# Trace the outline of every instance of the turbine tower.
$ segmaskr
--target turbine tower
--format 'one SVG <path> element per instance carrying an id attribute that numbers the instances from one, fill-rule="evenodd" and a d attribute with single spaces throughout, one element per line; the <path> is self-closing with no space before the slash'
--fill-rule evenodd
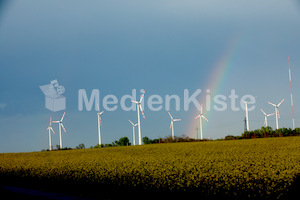
<path id="1" fill-rule="evenodd" d="M 268 102 L 269 104 L 275 107 L 276 121 L 276 129 L 279 129 L 278 120 L 279 119 L 280 119 L 279 111 L 278 108 L 285 99 L 284 99 L 277 105 L 276 105 L 270 102 Z"/>
<path id="2" fill-rule="evenodd" d="M 49 132 L 49 150 L 51 151 L 52 150 L 51 139 L 51 131 L 52 131 L 54 135 L 55 133 L 52 127 L 51 128 L 52 122 L 52 117 L 50 117 L 50 123 L 47 129 Z"/>
<path id="3" fill-rule="evenodd" d="M 274 115 L 275 113 L 270 114 L 266 114 L 262 109 L 260 109 L 265 116 L 264 124 L 267 128 L 268 126 L 267 117 Z"/>
<path id="4" fill-rule="evenodd" d="M 201 103 L 201 111 L 200 116 L 199 114 L 196 118 L 195 116 L 195 119 L 199 118 L 199 122 L 200 134 L 201 138 L 199 139 L 203 140 L 202 124 L 202 118 L 206 120 L 207 121 L 208 121 L 204 116 L 202 112 L 203 112 L 203 106 Z"/>
<path id="5" fill-rule="evenodd" d="M 289 72 L 289 76 L 290 88 L 291 101 L 292 115 L 293 131 L 295 128 L 294 113 L 293 104 L 292 88 L 291 77 L 290 62 L 290 58 L 288 57 Z"/>
<path id="6" fill-rule="evenodd" d="M 249 129 L 249 125 L 248 112 L 248 102 L 247 101 L 243 101 L 245 105 L 246 117 L 246 119 L 247 131 L 251 130 Z"/>
<path id="7" fill-rule="evenodd" d="M 133 145 L 135 145 L 135 128 L 138 124 L 139 123 L 134 124 L 133 122 L 129 120 L 130 124 L 131 123 L 133 130 Z"/>
<path id="8" fill-rule="evenodd" d="M 63 120 L 65 115 L 65 112 L 64 112 L 62 117 L 60 121 L 51 121 L 54 123 L 58 123 L 59 125 L 59 132 L 60 144 L 60 148 L 62 148 L 62 143 L 61 130 L 61 126 L 66 134 L 66 131 L 62 123 Z"/>
<path id="9" fill-rule="evenodd" d="M 98 104 L 97 103 L 97 108 L 98 114 L 97 112 L 98 120 L 98 143 L 101 148 L 101 135 L 100 131 L 101 121 L 101 115 L 102 115 L 104 111 L 100 112 L 100 109 Z"/>
<path id="10" fill-rule="evenodd" d="M 181 121 L 181 119 L 173 119 L 172 115 L 171 115 L 169 111 L 168 113 L 171 119 L 170 129 L 172 129 L 172 139 L 174 140 L 175 139 L 174 130 L 173 122 L 176 121 Z"/>
<path id="11" fill-rule="evenodd" d="M 139 141 L 139 145 L 143 144 L 142 143 L 141 127 L 140 124 L 140 111 L 138 110 L 141 110 L 143 117 L 145 120 L 145 116 L 142 108 L 141 103 L 144 97 L 145 91 L 145 89 L 140 99 L 140 101 L 136 101 L 132 100 L 131 101 L 137 105 L 137 109 L 138 121 L 138 127 Z"/>

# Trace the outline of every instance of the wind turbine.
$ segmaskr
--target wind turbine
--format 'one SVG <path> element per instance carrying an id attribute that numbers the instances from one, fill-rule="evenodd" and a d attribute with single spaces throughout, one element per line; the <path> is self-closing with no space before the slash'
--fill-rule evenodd
<path id="1" fill-rule="evenodd" d="M 207 121 L 208 121 L 204 116 L 202 113 L 203 109 L 203 105 L 201 103 L 201 111 L 200 116 L 199 114 L 196 118 L 195 116 L 195 119 L 199 118 L 199 125 L 201 136 L 201 141 L 203 139 L 202 126 L 202 118 L 206 120 Z"/>
<path id="2" fill-rule="evenodd" d="M 132 125 L 133 131 L 133 145 L 135 145 L 135 128 L 138 124 L 139 123 L 134 124 L 133 122 L 129 120 L 129 121 Z"/>
<path id="3" fill-rule="evenodd" d="M 138 121 L 138 127 L 139 141 L 139 145 L 143 144 L 142 143 L 141 133 L 140 120 L 140 110 L 139 112 L 140 108 L 144 119 L 145 119 L 145 117 L 141 104 L 142 101 L 145 93 L 145 89 L 140 99 L 140 101 L 136 101 L 132 100 L 131 101 L 137 105 L 137 109 Z"/>
<path id="4" fill-rule="evenodd" d="M 248 112 L 248 102 L 247 101 L 243 101 L 245 105 L 246 117 L 246 118 L 247 131 L 249 131 L 249 125 Z"/>
<path id="5" fill-rule="evenodd" d="M 54 135 L 55 133 L 52 127 L 51 128 L 52 122 L 52 117 L 50 117 L 50 123 L 47 129 L 49 132 L 49 150 L 51 151 L 52 150 L 51 141 L 51 131 L 52 131 Z"/>
<path id="6" fill-rule="evenodd" d="M 168 113 L 171 119 L 170 129 L 172 129 L 172 137 L 173 141 L 175 138 L 174 133 L 174 129 L 173 122 L 176 121 L 181 121 L 181 119 L 173 119 L 172 115 L 171 115 L 169 111 Z"/>
<path id="7" fill-rule="evenodd" d="M 101 121 L 101 115 L 102 115 L 104 111 L 100 112 L 99 105 L 97 105 L 97 109 L 98 113 L 97 112 L 98 118 L 98 134 L 99 146 L 101 146 L 101 135 L 100 131 Z"/>
<path id="8" fill-rule="evenodd" d="M 278 120 L 279 119 L 280 119 L 279 111 L 278 108 L 285 99 L 284 99 L 277 105 L 276 105 L 270 102 L 268 102 L 269 104 L 275 107 L 276 121 L 276 129 L 279 129 Z"/>
<path id="9" fill-rule="evenodd" d="M 268 126 L 267 117 L 274 115 L 275 113 L 270 114 L 266 114 L 262 109 L 260 109 L 265 116 L 265 118 L 264 123 L 267 128 Z"/>
<path id="10" fill-rule="evenodd" d="M 54 123 L 58 123 L 59 125 L 59 130 L 60 144 L 60 148 L 62 148 L 62 143 L 61 130 L 61 126 L 66 134 L 66 131 L 62 123 L 63 120 L 65 115 L 65 112 L 64 112 L 62 117 L 60 121 L 51 121 Z"/>

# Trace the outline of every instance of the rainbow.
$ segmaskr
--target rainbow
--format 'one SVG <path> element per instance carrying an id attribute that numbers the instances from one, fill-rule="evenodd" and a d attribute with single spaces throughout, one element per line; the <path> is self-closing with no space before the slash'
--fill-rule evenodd
<path id="1" fill-rule="evenodd" d="M 219 94 L 222 94 L 222 91 L 233 66 L 235 58 L 236 58 L 241 46 L 243 35 L 240 33 L 235 35 L 229 40 L 229 44 L 228 46 L 215 64 L 212 68 L 213 69 L 208 78 L 204 88 L 202 88 L 202 94 L 199 98 L 198 102 L 203 104 L 203 114 L 209 121 L 213 121 L 213 113 L 217 113 L 213 111 L 213 107 L 212 100 L 213 102 L 213 97 Z M 198 120 L 191 119 L 192 123 L 189 127 L 188 134 L 187 135 L 192 138 L 196 138 L 196 133 L 195 129 L 198 124 Z M 205 130 L 206 130 L 210 123 L 205 122 L 203 125 L 204 138 L 208 137 Z M 210 91 L 210 98 L 208 103 L 207 101 L 206 97 L 208 93 L 205 92 L 208 88 Z M 211 110 L 206 112 L 205 105 L 209 103 Z M 193 114 L 194 117 L 198 115 L 200 111 L 196 110 Z"/>

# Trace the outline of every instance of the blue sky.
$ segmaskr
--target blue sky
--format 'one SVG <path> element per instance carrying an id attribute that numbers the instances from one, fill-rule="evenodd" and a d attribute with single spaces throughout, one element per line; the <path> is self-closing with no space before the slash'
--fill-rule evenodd
<path id="1" fill-rule="evenodd" d="M 277 103 L 286 98 L 280 109 L 281 116 L 280 127 L 291 127 L 291 112 L 287 64 L 287 57 L 290 56 L 293 80 L 295 118 L 296 126 L 299 126 L 300 115 L 298 103 L 300 99 L 299 91 L 300 41 L 300 1 L 251 1 L 245 2 L 234 0 L 224 1 L 218 0 L 208 1 L 188 0 L 184 1 L 174 0 L 148 1 L 133 0 L 95 1 L 0 1 L 0 104 L 7 105 L 0 109 L 0 152 L 12 152 L 35 151 L 48 148 L 48 134 L 46 130 L 50 115 L 56 120 L 61 117 L 63 111 L 53 113 L 45 108 L 45 97 L 38 87 L 56 79 L 66 88 L 67 107 L 64 122 L 67 132 L 63 137 L 63 145 L 73 147 L 83 142 L 87 147 L 97 144 L 97 116 L 95 111 L 78 111 L 78 89 L 85 89 L 88 93 L 93 89 L 100 89 L 100 99 L 109 94 L 115 95 L 120 99 L 122 95 L 129 94 L 134 90 L 146 89 L 145 101 L 151 95 L 155 94 L 163 96 L 175 94 L 183 98 L 183 90 L 188 88 L 191 93 L 198 89 L 205 90 L 216 64 L 227 50 L 231 40 L 237 35 L 241 35 L 240 44 L 231 62 L 230 70 L 222 83 L 220 94 L 228 96 L 233 88 L 239 96 L 247 94 L 257 96 L 256 109 L 249 113 L 251 129 L 260 128 L 263 124 L 264 117 L 258 108 L 263 108 L 268 114 L 275 111 L 267 102 Z M 211 111 L 209 121 L 205 126 L 204 137 L 221 138 L 229 134 L 240 135 L 243 130 L 243 118 L 245 114 L 243 110 L 236 112 L 227 110 L 223 112 Z M 112 112 L 105 112 L 103 116 L 102 137 L 103 143 L 110 143 L 125 135 L 132 141 L 132 129 L 128 120 L 137 121 L 136 112 L 131 111 L 127 112 L 118 109 Z M 151 138 L 164 137 L 171 134 L 169 127 L 170 119 L 164 108 L 156 113 L 145 108 L 146 120 L 142 120 L 142 134 Z M 196 131 L 191 122 L 197 112 L 192 106 L 189 111 L 184 111 L 182 103 L 180 111 L 176 111 L 174 106 L 170 110 L 174 117 L 181 118 L 182 122 L 175 123 L 175 134 L 194 136 Z M 58 134 L 52 136 L 53 145 L 59 144 Z M 275 125 L 274 117 L 269 117 L 269 123 L 274 129 Z M 54 125 L 54 130 L 58 133 L 58 128 Z"/>

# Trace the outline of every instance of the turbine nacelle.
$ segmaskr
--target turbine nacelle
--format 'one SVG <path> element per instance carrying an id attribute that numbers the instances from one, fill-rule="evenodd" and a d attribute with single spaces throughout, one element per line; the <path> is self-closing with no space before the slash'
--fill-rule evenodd
<path id="1" fill-rule="evenodd" d="M 131 120 L 127 120 L 133 125 L 131 126 L 135 126 L 134 127 L 138 125 L 139 123 L 134 124 Z"/>
<path id="2" fill-rule="evenodd" d="M 279 126 L 278 123 L 278 119 L 280 119 L 279 109 L 278 108 L 282 103 L 285 99 L 284 99 L 277 105 L 276 105 L 270 102 L 268 102 L 269 104 L 275 107 L 276 119 L 276 127 L 278 130 Z"/>
<path id="3" fill-rule="evenodd" d="M 278 104 L 277 105 L 270 102 L 268 102 L 269 104 L 275 107 L 275 110 L 277 114 L 279 119 L 280 119 L 279 109 L 278 109 L 281 104 L 282 104 L 285 99 L 284 99 Z"/>
<path id="4" fill-rule="evenodd" d="M 174 119 L 169 111 L 168 113 L 171 119 L 170 128 L 171 130 L 172 128 L 172 138 L 175 139 L 174 129 L 173 124 L 173 122 L 177 121 L 181 121 L 181 119 Z"/>
<path id="5" fill-rule="evenodd" d="M 203 139 L 202 126 L 202 118 L 206 120 L 207 121 L 208 121 L 204 115 L 203 114 L 203 106 L 201 103 L 201 107 L 200 114 L 194 118 L 197 119 L 199 118 L 199 124 L 201 137 L 201 141 Z"/>
<path id="6" fill-rule="evenodd" d="M 141 103 L 144 97 L 145 91 L 145 89 L 140 99 L 140 101 L 137 101 L 131 100 L 131 102 L 136 104 L 138 108 L 139 109 L 140 109 L 144 119 L 145 119 L 145 117 Z"/>
<path id="7" fill-rule="evenodd" d="M 138 127 L 139 139 L 139 145 L 143 144 L 142 143 L 141 129 L 140 122 L 140 113 L 139 111 L 140 109 L 144 119 L 145 119 L 145 117 L 141 103 L 144 97 L 145 91 L 145 89 L 140 99 L 140 101 L 132 100 L 131 101 L 131 102 L 136 104 L 137 106 L 138 123 Z"/>
<path id="8" fill-rule="evenodd" d="M 267 119 L 267 117 L 274 115 L 276 113 L 266 114 L 260 107 L 260 109 L 265 116 L 265 121 L 264 122 L 265 126 L 268 126 Z"/>
<path id="9" fill-rule="evenodd" d="M 62 144 L 61 131 L 61 126 L 66 134 L 66 130 L 62 122 L 64 118 L 66 112 L 64 112 L 62 117 L 60 121 L 52 121 L 52 123 L 58 123 L 59 125 L 59 130 L 60 144 L 60 148 L 62 148 Z"/>

